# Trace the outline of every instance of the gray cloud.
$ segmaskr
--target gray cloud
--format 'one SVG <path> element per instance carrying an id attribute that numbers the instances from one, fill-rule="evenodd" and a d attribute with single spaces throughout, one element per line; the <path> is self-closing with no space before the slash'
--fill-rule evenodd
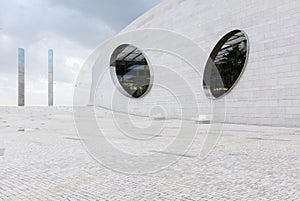
<path id="1" fill-rule="evenodd" d="M 55 0 L 51 0 L 53 5 L 62 6 L 66 8 L 70 8 L 82 13 L 82 14 L 91 18 L 95 18 L 100 19 L 106 24 L 110 25 L 110 27 L 116 31 L 121 29 L 136 18 L 160 2 L 162 0 L 96 0 L 88 1 L 93 3 L 87 3 L 86 0 L 63 0 L 59 1 Z"/>

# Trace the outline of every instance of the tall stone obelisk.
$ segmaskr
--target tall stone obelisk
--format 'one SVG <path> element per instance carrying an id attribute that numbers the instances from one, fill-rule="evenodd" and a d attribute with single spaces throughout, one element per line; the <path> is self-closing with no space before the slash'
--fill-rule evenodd
<path id="1" fill-rule="evenodd" d="M 18 50 L 18 106 L 25 106 L 25 53 L 24 49 L 20 48 Z"/>
<path id="2" fill-rule="evenodd" d="M 48 106 L 53 106 L 53 51 L 54 50 L 50 49 L 48 51 Z"/>

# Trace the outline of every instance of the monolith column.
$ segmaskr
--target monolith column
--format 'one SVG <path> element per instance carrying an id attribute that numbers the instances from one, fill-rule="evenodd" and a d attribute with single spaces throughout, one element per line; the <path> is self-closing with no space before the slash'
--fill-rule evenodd
<path id="1" fill-rule="evenodd" d="M 53 51 L 54 50 L 50 49 L 48 51 L 48 106 L 53 106 Z"/>
<path id="2" fill-rule="evenodd" d="M 24 49 L 20 48 L 18 50 L 18 106 L 25 106 L 25 53 Z"/>

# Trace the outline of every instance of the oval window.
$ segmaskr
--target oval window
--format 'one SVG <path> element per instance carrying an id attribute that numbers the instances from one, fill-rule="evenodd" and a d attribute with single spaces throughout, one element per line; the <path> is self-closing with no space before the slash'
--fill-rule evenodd
<path id="1" fill-rule="evenodd" d="M 211 98 L 218 98 L 223 96 L 230 92 L 236 84 L 242 73 L 246 64 L 248 53 L 248 41 L 247 37 L 244 32 L 238 30 L 234 30 L 223 37 L 217 44 L 211 53 L 210 58 L 206 65 L 203 78 L 203 84 L 204 90 L 207 96 Z"/>
<path id="2" fill-rule="evenodd" d="M 147 61 L 142 51 L 131 45 L 125 44 L 118 47 L 114 52 L 111 58 L 110 65 L 114 78 L 117 82 L 118 87 L 123 94 L 135 98 L 139 98 L 143 96 L 147 93 L 149 89 L 151 76 L 150 75 L 150 69 Z"/>

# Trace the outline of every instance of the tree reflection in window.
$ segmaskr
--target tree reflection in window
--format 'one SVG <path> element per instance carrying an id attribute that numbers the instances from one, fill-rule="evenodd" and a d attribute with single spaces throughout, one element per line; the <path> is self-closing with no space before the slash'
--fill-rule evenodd
<path id="1" fill-rule="evenodd" d="M 143 53 L 137 48 L 131 45 L 122 45 L 117 48 L 113 54 L 111 61 L 111 68 L 115 68 L 117 79 L 122 87 L 129 96 L 136 98 L 143 96 L 148 90 L 150 82 L 150 71 L 148 63 Z"/>
<path id="2" fill-rule="evenodd" d="M 220 97 L 230 91 L 237 81 L 241 74 L 245 66 L 246 58 L 247 57 L 248 43 L 247 38 L 243 32 L 238 30 L 235 30 L 224 36 L 219 42 L 211 53 L 210 58 L 213 63 L 214 67 L 207 64 L 204 75 L 209 77 L 204 77 L 203 85 L 205 90 L 210 92 L 206 94 L 208 94 L 216 98 Z"/>

